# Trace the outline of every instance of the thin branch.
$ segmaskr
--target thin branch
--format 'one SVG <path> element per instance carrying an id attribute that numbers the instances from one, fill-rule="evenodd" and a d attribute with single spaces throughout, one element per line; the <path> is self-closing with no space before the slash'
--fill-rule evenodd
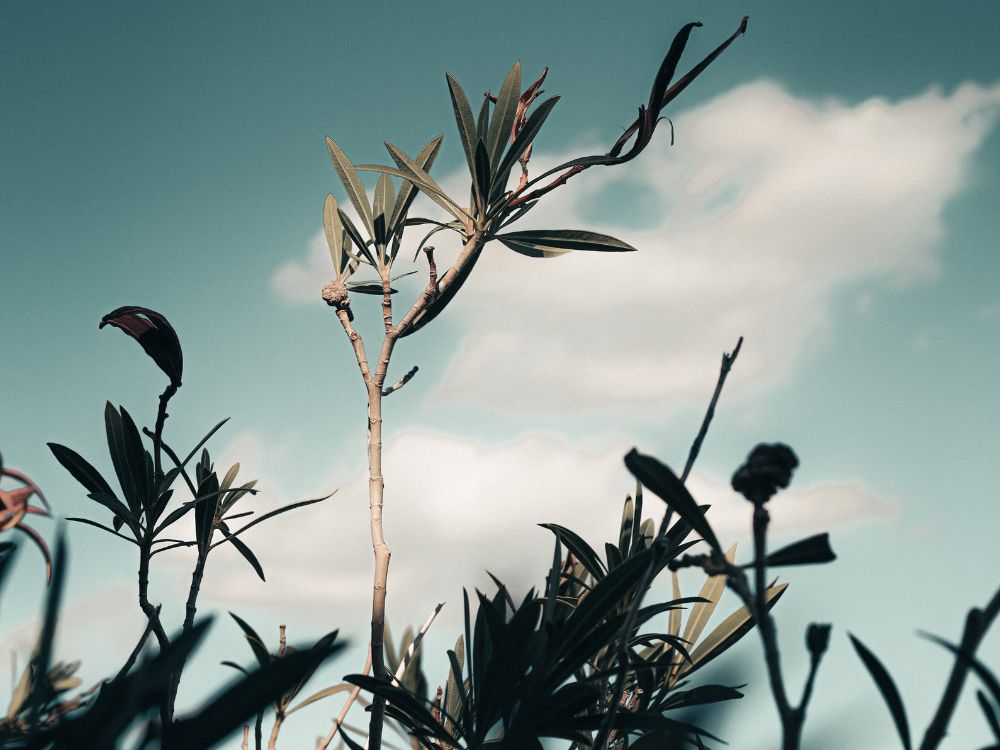
<path id="1" fill-rule="evenodd" d="M 419 370 L 418 366 L 414 366 L 401 378 L 392 385 L 387 388 L 382 388 L 382 396 L 385 397 L 405 386 L 415 375 Z"/>
<path id="2" fill-rule="evenodd" d="M 698 433 L 691 447 L 681 478 L 681 482 L 686 482 L 695 461 L 699 453 L 714 415 L 717 404 L 727 376 L 737 358 L 743 342 L 744 337 L 740 336 L 736 345 L 731 354 L 727 353 L 723 354 L 718 380 L 711 400 Z"/>
<path id="3" fill-rule="evenodd" d="M 618 639 L 620 649 L 619 658 L 619 666 L 614 689 L 608 712 L 592 747 L 596 750 L 601 750 L 610 743 L 611 732 L 624 694 L 625 678 L 629 664 L 628 651 L 625 646 L 637 618 L 639 607 L 651 583 L 658 560 L 655 554 L 646 569 L 641 580 Z M 709 427 L 726 378 L 737 356 L 743 340 L 741 336 L 732 354 L 723 354 L 717 385 L 707 411 L 693 445 L 681 481 L 685 482 Z M 668 504 L 657 533 L 656 540 L 660 540 L 666 536 L 672 511 Z"/>
<path id="4" fill-rule="evenodd" d="M 361 690 L 360 686 L 356 686 L 351 692 L 345 702 L 340 712 L 326 736 L 317 742 L 316 750 L 327 750 L 334 737 L 337 735 L 339 729 L 343 724 L 350 709 L 360 694 Z M 362 674 L 366 675 L 370 672 L 372 665 L 372 654 L 370 646 Z"/>

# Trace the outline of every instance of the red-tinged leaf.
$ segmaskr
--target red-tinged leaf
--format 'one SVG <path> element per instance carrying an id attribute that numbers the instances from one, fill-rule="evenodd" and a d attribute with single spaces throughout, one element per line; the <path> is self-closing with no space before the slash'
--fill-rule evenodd
<path id="1" fill-rule="evenodd" d="M 175 331 L 163 315 L 147 308 L 136 306 L 127 306 L 118 308 L 104 316 L 100 323 L 99 328 L 109 325 L 118 328 L 137 341 L 144 350 L 165 373 L 174 387 L 179 389 L 182 380 L 183 360 L 179 339 Z"/>

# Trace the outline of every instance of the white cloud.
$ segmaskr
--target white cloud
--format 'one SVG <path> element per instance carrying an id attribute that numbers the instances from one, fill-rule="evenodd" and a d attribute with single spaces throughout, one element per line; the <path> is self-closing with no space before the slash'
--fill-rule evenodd
<path id="1" fill-rule="evenodd" d="M 630 405 L 637 415 L 657 413 L 680 398 L 703 393 L 710 364 L 742 334 L 748 339 L 730 395 L 780 384 L 805 353 L 829 333 L 837 293 L 857 282 L 898 285 L 934 277 L 944 230 L 941 209 L 967 185 L 973 154 L 994 124 L 1000 104 L 1000 86 L 963 85 L 948 95 L 937 88 L 895 103 L 878 97 L 856 104 L 795 97 L 773 82 L 747 83 L 675 118 L 678 146 L 665 149 L 662 135 L 642 157 L 623 168 L 589 170 L 543 201 L 518 227 L 579 227 L 616 235 L 641 249 L 634 255 L 574 254 L 550 261 L 527 260 L 496 245 L 486 253 L 450 314 L 461 317 L 461 339 L 445 376 L 430 397 L 431 403 L 475 404 L 540 413 Z M 329 271 L 324 239 L 317 234 L 304 261 L 288 261 L 273 275 L 273 287 L 286 299 L 313 301 Z M 538 153 L 532 163 L 536 169 L 600 147 L 580 147 L 567 154 Z M 465 177 L 460 173 L 438 178 L 453 194 L 465 194 Z"/>
<path id="2" fill-rule="evenodd" d="M 459 615 L 462 586 L 492 590 L 487 569 L 519 591 L 540 583 L 552 557 L 552 536 L 536 524 L 549 521 L 573 528 L 600 550 L 617 532 L 624 496 L 635 486 L 621 459 L 631 444 L 617 435 L 575 442 L 552 434 L 530 434 L 508 443 L 482 443 L 440 433 L 409 430 L 390 440 L 385 449 L 385 534 L 393 553 L 389 587 L 389 609 L 392 623 L 421 622 L 435 602 L 449 601 L 446 621 Z M 331 501 L 278 518 L 247 533 L 244 540 L 256 551 L 268 575 L 268 585 L 258 583 L 244 561 L 232 552 L 217 559 L 203 589 L 206 600 L 226 603 L 309 607 L 311 612 L 333 610 L 348 632 L 362 632 L 370 600 L 372 560 L 368 523 L 367 478 L 357 471 Z M 893 517 L 897 507 L 859 483 L 826 483 L 784 493 L 772 508 L 777 535 L 806 534 Z M 722 540 L 747 541 L 750 506 L 730 491 L 724 479 L 695 472 L 688 484 L 697 500 L 713 504 L 709 517 Z M 281 473 L 294 469 L 275 462 L 261 466 L 263 485 L 282 482 Z M 658 517 L 663 505 L 647 494 L 644 515 Z"/>
<path id="3" fill-rule="evenodd" d="M 743 334 L 747 341 L 730 395 L 781 383 L 804 354 L 829 334 L 837 293 L 857 283 L 898 285 L 934 277 L 943 235 L 942 208 L 966 186 L 973 154 L 993 124 L 1000 104 L 1000 88 L 964 85 L 948 95 L 936 89 L 903 101 L 869 100 L 856 105 L 796 98 L 774 83 L 757 82 L 736 89 L 677 117 L 678 146 L 668 150 L 656 144 L 638 160 L 619 170 L 594 169 L 574 179 L 564 195 L 541 205 L 524 221 L 532 226 L 591 228 L 621 237 L 641 249 L 630 255 L 573 255 L 549 261 L 528 260 L 497 247 L 488 252 L 455 306 L 466 335 L 430 400 L 554 412 L 631 404 L 636 413 L 657 414 L 681 397 L 702 394 L 717 356 Z M 620 184 L 623 172 L 632 186 L 662 208 L 650 228 L 636 229 L 615 224 L 616 206 L 607 206 L 604 218 L 588 215 L 609 188 Z"/>

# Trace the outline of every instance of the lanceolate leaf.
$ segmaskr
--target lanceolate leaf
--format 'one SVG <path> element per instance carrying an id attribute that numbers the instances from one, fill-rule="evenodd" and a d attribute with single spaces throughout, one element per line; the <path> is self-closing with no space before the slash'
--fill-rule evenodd
<path id="1" fill-rule="evenodd" d="M 345 229 L 348 235 L 353 241 L 357 247 L 359 254 L 363 256 L 375 269 L 380 267 L 378 262 L 372 254 L 368 246 L 368 242 L 364 239 L 350 218 L 342 210 L 338 209 L 338 214 Z"/>
<path id="2" fill-rule="evenodd" d="M 477 184 L 476 157 L 477 128 L 469 102 L 461 86 L 450 73 L 445 73 L 460 137 L 465 153 L 470 174 L 473 184 Z"/>
<path id="3" fill-rule="evenodd" d="M 487 144 L 490 162 L 494 166 L 493 173 L 496 174 L 496 169 L 499 165 L 501 155 L 505 144 L 509 142 L 513 124 L 515 119 L 521 84 L 521 66 L 520 61 L 516 61 L 506 77 L 499 91 L 492 119 L 490 123 Z"/>
<path id="4" fill-rule="evenodd" d="M 696 643 L 712 615 L 725 589 L 727 578 L 726 573 L 707 577 L 699 594 L 706 601 L 695 604 L 691 609 L 683 636 L 684 640 L 690 644 Z M 734 545 L 726 552 L 726 559 L 731 564 L 735 555 L 736 545 Z"/>
<path id="5" fill-rule="evenodd" d="M 417 193 L 417 189 L 410 180 L 404 180 L 401 186 L 394 206 L 390 223 L 390 232 L 394 233 L 401 228 L 401 224 L 405 217 Z M 439 135 L 429 141 L 414 158 L 414 162 L 428 174 L 440 149 L 443 136 Z"/>
<path id="6" fill-rule="evenodd" d="M 385 173 L 381 173 L 377 181 L 373 203 L 373 215 L 375 234 L 375 241 L 380 253 L 380 258 L 384 254 L 390 233 L 388 223 L 392 213 L 395 195 L 390 177 Z"/>
<path id="7" fill-rule="evenodd" d="M 343 272 L 347 268 L 349 260 L 344 251 L 344 235 L 345 231 L 339 215 L 339 205 L 332 194 L 327 194 L 324 205 L 324 229 L 337 280 L 341 280 Z"/>
<path id="8" fill-rule="evenodd" d="M 641 454 L 633 448 L 625 457 L 625 463 L 630 472 L 646 487 L 657 495 L 687 523 L 721 556 L 723 551 L 713 531 L 696 503 L 684 485 L 669 468 L 653 457 Z"/>
<path id="9" fill-rule="evenodd" d="M 385 146 L 405 177 L 413 182 L 432 200 L 461 221 L 467 221 L 471 218 L 461 207 L 445 194 L 442 189 L 430 175 L 405 153 L 387 141 L 385 141 Z"/>
<path id="10" fill-rule="evenodd" d="M 261 565 L 254 554 L 241 540 L 220 528 L 222 534 L 251 565 L 262 581 L 266 581 Z"/>
<path id="11" fill-rule="evenodd" d="M 558 524 L 544 523 L 539 525 L 553 532 L 556 536 L 588 571 L 595 581 L 599 581 L 606 575 L 607 571 L 605 566 L 596 552 L 590 545 L 573 531 Z"/>
<path id="12" fill-rule="evenodd" d="M 416 316 L 410 327 L 402 334 L 401 338 L 411 335 L 426 325 L 439 315 L 455 296 L 470 275 L 481 254 L 481 249 L 471 256 L 460 273 L 456 275 L 450 286 L 443 292 L 420 314 Z"/>
<path id="13" fill-rule="evenodd" d="M 888 707 L 905 750 L 910 750 L 911 744 L 909 729 L 904 705 L 897 688 L 888 671 L 877 657 L 857 638 L 849 634 L 850 639 L 859 657 L 871 676 Z"/>
<path id="14" fill-rule="evenodd" d="M 261 666 L 265 666 L 270 663 L 271 657 L 263 641 L 254 629 L 245 621 L 231 612 L 229 614 L 241 629 L 253 652 L 256 659 Z"/>
<path id="15" fill-rule="evenodd" d="M 510 232 L 494 236 L 509 248 L 517 252 L 533 257 L 553 257 L 572 250 L 611 252 L 629 252 L 637 249 L 620 240 L 606 235 L 582 230 L 529 230 L 531 231 Z"/>
<path id="16" fill-rule="evenodd" d="M 690 663 L 683 664 L 678 672 L 679 676 L 701 667 L 718 656 L 743 637 L 753 626 L 752 616 L 744 605 L 728 617 L 707 635 L 692 653 Z M 766 605 L 769 610 L 773 607 L 787 588 L 787 582 L 769 587 L 765 592 Z"/>
<path id="17" fill-rule="evenodd" d="M 364 223 L 370 238 L 374 240 L 375 233 L 372 213 L 364 186 L 357 174 L 357 171 L 346 155 L 332 139 L 328 137 L 327 144 L 332 163 L 345 189 L 352 204 Z"/>
<path id="18" fill-rule="evenodd" d="M 500 198 L 506 189 L 506 185 L 511 169 L 532 142 L 558 100 L 559 96 L 553 96 L 540 104 L 527 120 L 516 139 L 507 150 L 497 168 L 490 201 L 492 203 Z"/>
<path id="19" fill-rule="evenodd" d="M 59 463 L 90 493 L 101 493 L 114 497 L 114 493 L 110 486 L 97 470 L 92 467 L 89 463 L 73 450 L 65 446 L 54 443 L 48 443 L 49 448 Z"/>
<path id="20" fill-rule="evenodd" d="M 99 328 L 109 325 L 118 328 L 137 341 L 144 350 L 167 375 L 175 389 L 181 386 L 183 363 L 182 351 L 177 334 L 164 316 L 147 308 L 136 306 L 124 306 L 116 309 L 104 316 L 99 324 Z"/>

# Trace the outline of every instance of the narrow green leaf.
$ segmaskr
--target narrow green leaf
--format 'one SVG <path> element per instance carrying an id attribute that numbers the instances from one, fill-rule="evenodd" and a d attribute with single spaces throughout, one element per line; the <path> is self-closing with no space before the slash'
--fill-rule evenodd
<path id="1" fill-rule="evenodd" d="M 327 194 L 324 204 L 324 228 L 327 241 L 336 276 L 339 280 L 345 266 L 343 242 L 344 230 L 339 214 L 339 207 L 336 200 L 332 194 Z"/>
<path id="2" fill-rule="evenodd" d="M 521 66 L 520 61 L 516 61 L 506 77 L 499 91 L 492 119 L 490 123 L 487 146 L 491 164 L 498 168 L 504 145 L 509 142 L 516 114 L 518 101 L 521 93 Z"/>
<path id="3" fill-rule="evenodd" d="M 888 707 L 905 750 L 911 750 L 910 734 L 904 704 L 896 686 L 889 673 L 881 662 L 861 641 L 851 634 L 848 635 L 859 657 L 871 676 Z"/>
<path id="4" fill-rule="evenodd" d="M 629 252 L 637 249 L 624 242 L 610 236 L 582 230 L 531 230 L 494 235 L 494 236 L 513 251 L 533 257 L 555 257 L 573 250 L 609 252 Z"/>
<path id="5" fill-rule="evenodd" d="M 471 217 L 458 204 L 445 194 L 443 190 L 429 174 L 407 155 L 389 142 L 385 141 L 385 145 L 391 156 L 398 166 L 402 176 L 411 181 L 432 200 L 462 222 L 471 221 Z"/>
<path id="6" fill-rule="evenodd" d="M 488 137 L 490 122 L 490 99 L 488 95 L 483 98 L 476 122 L 477 134 L 479 140 L 488 143 Z"/>
<path id="7" fill-rule="evenodd" d="M 532 142 L 559 99 L 558 95 L 554 96 L 539 104 L 535 110 L 528 118 L 516 139 L 506 151 L 497 168 L 490 200 L 491 204 L 497 201 L 506 189 L 510 171 Z"/>
<path id="8" fill-rule="evenodd" d="M 402 228 L 402 224 L 417 193 L 417 187 L 408 179 L 404 179 L 395 202 L 390 222 L 390 233 L 394 234 Z M 420 151 L 413 161 L 425 172 L 429 173 L 439 151 L 444 137 L 439 135 L 430 140 Z"/>
<path id="9" fill-rule="evenodd" d="M 394 189 L 390 177 L 385 173 L 381 173 L 377 181 L 373 203 L 373 217 L 375 233 L 375 241 L 380 253 L 380 258 L 384 261 L 385 248 L 388 244 L 389 228 L 388 223 L 391 216 L 395 199 Z"/>
<path id="10" fill-rule="evenodd" d="M 338 214 L 345 229 L 348 236 L 352 239 L 358 250 L 359 254 L 363 256 L 373 268 L 379 269 L 380 265 L 376 259 L 372 254 L 367 242 L 362 236 L 350 217 L 338 208 Z"/>
<path id="11" fill-rule="evenodd" d="M 476 145 L 475 158 L 475 187 L 481 211 L 485 212 L 490 191 L 490 163 L 486 147 L 482 140 L 479 140 Z"/>
<path id="12" fill-rule="evenodd" d="M 470 104 L 461 86 L 450 73 L 446 73 L 446 77 L 455 117 L 473 185 L 478 183 L 476 168 L 476 152 L 477 130 Z"/>
<path id="13" fill-rule="evenodd" d="M 345 189 L 352 204 L 364 223 L 370 238 L 374 241 L 375 236 L 372 212 L 368 201 L 367 194 L 354 166 L 337 144 L 329 136 L 326 140 L 332 163 Z"/>

